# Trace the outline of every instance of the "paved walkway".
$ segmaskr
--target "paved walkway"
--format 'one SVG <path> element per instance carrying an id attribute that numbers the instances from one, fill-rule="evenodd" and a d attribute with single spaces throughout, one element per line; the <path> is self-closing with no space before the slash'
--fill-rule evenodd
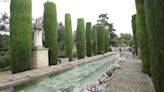
<path id="1" fill-rule="evenodd" d="M 127 58 L 126 62 L 123 64 L 121 69 L 116 70 L 112 77 L 111 78 L 110 84 L 107 87 L 105 92 L 155 92 L 154 89 L 153 85 L 150 78 L 145 74 L 141 72 L 141 67 L 140 69 L 141 63 L 140 64 L 139 59 L 130 57 L 128 58 Z"/>

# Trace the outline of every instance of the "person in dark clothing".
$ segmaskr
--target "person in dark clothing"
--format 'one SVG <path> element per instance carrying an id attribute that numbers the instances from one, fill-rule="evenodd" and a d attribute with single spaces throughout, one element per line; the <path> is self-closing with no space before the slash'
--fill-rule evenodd
<path id="1" fill-rule="evenodd" d="M 119 48 L 119 52 L 122 52 L 121 45 Z"/>
<path id="2" fill-rule="evenodd" d="M 135 52 L 135 46 L 133 46 L 132 49 L 132 54 L 134 58 Z"/>
<path id="3" fill-rule="evenodd" d="M 119 48 L 120 56 L 121 58 L 121 53 L 122 51 L 121 46 Z"/>

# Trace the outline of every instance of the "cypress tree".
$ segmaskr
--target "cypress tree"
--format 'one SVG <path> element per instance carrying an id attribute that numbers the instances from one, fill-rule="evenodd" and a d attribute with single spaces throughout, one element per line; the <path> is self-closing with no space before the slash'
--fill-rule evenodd
<path id="1" fill-rule="evenodd" d="M 11 51 L 11 67 L 12 73 L 15 73 L 24 71 L 29 70 L 31 69 L 32 55 L 32 17 L 31 13 L 32 11 L 32 7 L 31 0 L 11 0 L 10 9 L 10 33 Z"/>
<path id="2" fill-rule="evenodd" d="M 87 23 L 86 24 L 86 54 L 88 57 L 92 56 L 92 36 L 91 23 L 89 22 Z"/>
<path id="3" fill-rule="evenodd" d="M 49 65 L 53 65 L 57 64 L 58 58 L 58 50 L 57 35 L 57 20 L 56 5 L 52 2 L 46 2 L 44 5 L 44 9 L 43 22 L 43 26 L 45 33 L 45 47 L 49 48 Z"/>
<path id="4" fill-rule="evenodd" d="M 105 52 L 108 52 L 109 50 L 109 32 L 106 28 L 105 30 Z"/>
<path id="5" fill-rule="evenodd" d="M 156 91 L 157 92 L 164 92 L 164 38 L 163 40 L 164 32 L 164 1 L 162 0 L 145 0 L 145 9 L 146 23 L 149 33 L 150 40 L 151 56 L 152 62 L 151 66 L 152 78 Z"/>
<path id="6" fill-rule="evenodd" d="M 79 18 L 77 21 L 77 29 L 76 38 L 77 44 L 76 42 L 77 51 L 77 55 L 78 59 L 85 58 L 85 54 L 86 53 L 85 49 L 86 51 L 85 46 L 86 46 L 85 43 L 85 33 L 84 20 L 83 18 Z"/>
<path id="7" fill-rule="evenodd" d="M 138 50 L 137 41 L 136 28 L 136 14 L 132 16 L 132 23 L 133 35 L 133 40 L 135 47 L 135 52 L 137 56 L 138 54 Z"/>
<path id="8" fill-rule="evenodd" d="M 105 27 L 102 25 L 97 25 L 97 53 L 100 54 L 104 54 L 105 52 Z"/>
<path id="9" fill-rule="evenodd" d="M 96 25 L 92 27 L 92 32 L 93 42 L 92 47 L 93 45 L 93 54 L 96 55 L 97 55 L 97 32 Z"/>
<path id="10" fill-rule="evenodd" d="M 138 39 L 138 44 L 140 52 L 139 52 L 141 60 L 142 60 L 142 70 L 143 72 L 149 74 L 150 76 L 150 62 L 151 64 L 150 57 L 150 50 L 149 41 L 149 37 L 148 32 L 146 27 L 145 18 L 144 4 L 144 0 L 136 0 L 136 7 L 137 11 L 136 20 L 137 36 L 138 37 L 137 41 Z"/>
<path id="11" fill-rule="evenodd" d="M 65 31 L 66 35 L 65 40 L 65 49 L 66 55 L 69 59 L 71 62 L 72 58 L 72 50 L 73 46 L 72 48 L 73 44 L 72 31 L 72 26 L 71 19 L 71 15 L 67 13 L 66 15 L 65 13 Z"/>

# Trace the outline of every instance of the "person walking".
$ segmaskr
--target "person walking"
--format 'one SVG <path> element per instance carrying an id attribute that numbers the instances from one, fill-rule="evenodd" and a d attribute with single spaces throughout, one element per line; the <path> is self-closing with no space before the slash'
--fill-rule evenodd
<path id="1" fill-rule="evenodd" d="M 132 47 L 132 53 L 134 59 L 135 53 L 135 46 Z"/>
<path id="2" fill-rule="evenodd" d="M 121 56 L 122 49 L 121 46 L 119 46 L 120 58 Z"/>

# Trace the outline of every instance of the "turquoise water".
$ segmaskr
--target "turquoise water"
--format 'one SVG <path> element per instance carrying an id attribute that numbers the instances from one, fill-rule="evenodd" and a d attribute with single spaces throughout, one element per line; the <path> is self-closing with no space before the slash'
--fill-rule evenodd
<path id="1" fill-rule="evenodd" d="M 80 87 L 84 86 L 85 85 L 89 82 L 96 79 L 99 76 L 103 73 L 110 68 L 110 67 L 114 62 L 119 60 L 120 55 L 118 54 L 113 54 L 106 57 L 96 60 L 95 61 L 84 64 L 81 65 L 68 70 L 60 73 L 51 75 L 46 77 L 41 78 L 37 80 L 21 85 L 10 88 L 0 91 L 1 92 L 79 92 Z"/>

